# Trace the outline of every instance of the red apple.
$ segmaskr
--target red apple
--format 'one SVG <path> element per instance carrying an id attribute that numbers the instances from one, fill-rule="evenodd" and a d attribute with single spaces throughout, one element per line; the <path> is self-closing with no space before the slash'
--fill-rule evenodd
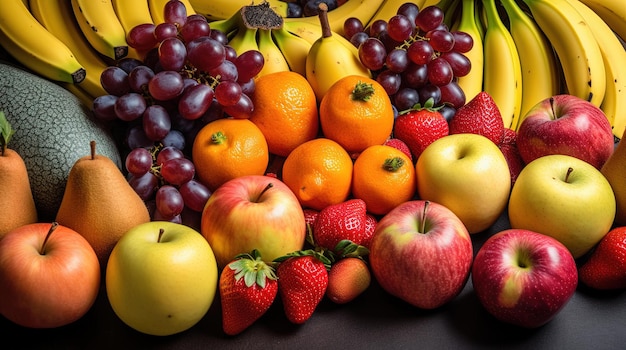
<path id="1" fill-rule="evenodd" d="M 370 247 L 370 266 L 374 276 L 383 289 L 389 293 L 419 308 L 432 309 L 442 306 L 458 295 L 465 285 L 468 279 L 473 256 L 473 248 L 469 233 L 461 221 L 451 210 L 437 203 L 423 200 L 414 200 L 402 203 L 393 209 L 378 222 Z"/>
<path id="2" fill-rule="evenodd" d="M 19 227 L 6 234 L 0 242 L 0 313 L 11 321 L 24 327 L 37 328 L 54 328 L 66 325 L 78 320 L 91 308 L 98 295 L 100 283 L 100 266 L 95 252 L 83 236 L 71 229 L 55 223 L 35 223 Z"/>
<path id="3" fill-rule="evenodd" d="M 557 240 L 549 236 L 525 229 L 507 229 L 492 236 L 484 243 L 477 253 L 472 268 L 472 281 L 474 290 L 481 303 L 490 314 L 504 322 L 527 328 L 535 328 L 550 322 L 567 303 L 575 292 L 578 281 L 577 269 L 574 258 L 566 247 Z"/>
<path id="4" fill-rule="evenodd" d="M 544 155 L 557 154 L 569 155 L 583 160 L 600 169 L 614 150 L 614 140 L 611 126 L 602 110 L 589 102 L 573 95 L 562 94 L 545 99 L 529 110 L 518 129 L 517 144 L 521 156 L 526 164 Z"/>
<path id="5" fill-rule="evenodd" d="M 213 249 L 219 266 L 224 268 L 236 255 L 257 249 L 265 259 L 269 261 L 291 252 L 302 249 L 305 241 L 306 231 L 306 225 L 303 210 L 296 197 L 289 187 L 275 177 L 262 175 L 250 175 L 235 178 L 225 183 L 215 190 L 207 202 L 201 218 L 201 232 Z"/>

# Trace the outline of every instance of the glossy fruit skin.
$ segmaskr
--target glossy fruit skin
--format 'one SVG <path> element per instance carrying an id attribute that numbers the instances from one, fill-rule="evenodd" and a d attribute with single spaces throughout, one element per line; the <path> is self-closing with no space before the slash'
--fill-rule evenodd
<path id="1" fill-rule="evenodd" d="M 487 311 L 501 321 L 527 328 L 535 328 L 550 322 L 567 303 L 575 292 L 578 282 L 576 264 L 573 257 L 565 246 L 553 238 L 533 231 L 513 229 L 508 229 L 491 236 L 483 245 L 476 255 L 472 268 L 472 283 L 477 296 Z"/>
<path id="2" fill-rule="evenodd" d="M 313 236 L 316 245 L 332 251 L 341 240 L 347 239 L 357 244 L 368 246 L 372 236 L 366 236 L 366 217 L 367 211 L 365 202 L 360 199 L 350 199 L 341 203 L 328 206 L 321 210 L 318 215 L 313 226 Z"/>
<path id="3" fill-rule="evenodd" d="M 394 123 L 394 114 L 391 102 L 383 87 L 375 80 L 361 76 L 349 75 L 339 80 L 327 91 L 320 103 L 319 109 L 321 130 L 326 137 L 339 143 L 349 153 L 359 153 L 369 146 L 383 144 L 392 132 Z M 368 91 L 361 94 L 355 94 L 354 91 Z M 366 86 L 372 87 L 370 91 Z"/>
<path id="4" fill-rule="evenodd" d="M 518 129 L 517 143 L 523 160 L 527 163 L 541 156 L 553 154 L 560 154 L 572 156 L 583 160 L 600 169 L 614 151 L 614 140 L 611 126 L 601 109 L 587 101 L 572 95 L 562 94 L 544 100 L 540 102 L 528 112 Z"/>
<path id="5" fill-rule="evenodd" d="M 393 132 L 394 137 L 400 139 L 408 146 L 411 152 L 413 160 L 417 160 L 426 147 L 438 139 L 449 134 L 449 124 L 439 112 L 423 109 L 421 110 L 408 112 L 397 117 L 394 123 Z"/>
<path id="6" fill-rule="evenodd" d="M 251 175 L 234 178 L 225 183 L 214 192 L 206 203 L 201 219 L 201 232 L 212 248 L 220 268 L 226 265 L 237 255 L 257 249 L 263 257 L 269 261 L 293 251 L 301 249 L 305 241 L 306 227 L 303 210 L 293 192 L 280 180 L 269 176 L 257 175 Z M 270 183 L 272 188 L 266 188 Z"/>
<path id="7" fill-rule="evenodd" d="M 278 283 L 276 278 L 268 278 L 264 276 L 260 279 L 255 277 L 253 281 L 248 281 L 245 275 L 239 273 L 235 264 L 237 259 L 225 266 L 220 275 L 219 286 L 220 297 L 222 309 L 222 324 L 224 332 L 229 335 L 235 335 L 242 332 L 254 323 L 269 310 L 275 299 L 278 291 Z M 256 277 L 256 269 L 263 269 L 251 261 L 251 272 Z"/>
<path id="8" fill-rule="evenodd" d="M 81 235 L 72 229 L 59 225 L 50 235 L 45 246 L 44 254 L 39 253 L 52 224 L 43 222 L 23 225 L 7 233 L 0 242 L 0 314 L 15 323 L 28 328 L 56 328 L 70 324 L 78 320 L 88 312 L 97 298 L 99 292 L 101 272 L 97 257 L 93 249 Z"/>
<path id="9" fill-rule="evenodd" d="M 436 309 L 448 303 L 458 295 L 468 281 L 473 255 L 472 243 L 469 233 L 459 218 L 449 209 L 438 203 L 420 200 L 414 200 L 403 203 L 392 210 L 378 222 L 370 248 L 369 260 L 372 273 L 382 288 L 390 294 L 403 300 L 409 304 L 422 309 Z"/>
<path id="10" fill-rule="evenodd" d="M 282 300 L 285 314 L 288 320 L 295 324 L 303 324 L 310 318 L 323 298 L 325 294 L 328 284 L 328 273 L 325 265 L 318 258 L 309 255 L 305 256 L 291 257 L 280 263 L 277 270 L 279 294 Z"/>
<path id="11" fill-rule="evenodd" d="M 450 134 L 465 133 L 473 133 L 485 136 L 496 144 L 500 144 L 504 136 L 504 125 L 502 117 L 499 110 L 492 97 L 486 92 L 482 91 L 460 108 L 459 108 L 451 119 L 449 124 L 450 128 Z"/>
<path id="12" fill-rule="evenodd" d="M 355 257 L 347 257 L 333 263 L 329 272 L 329 281 L 326 293 L 326 297 L 336 304 L 345 304 L 355 299 L 362 293 L 367 290 L 371 282 L 371 274 L 368 265 L 363 259 Z"/>
<path id="13" fill-rule="evenodd" d="M 592 252 L 588 259 L 579 269 L 579 280 L 586 285 L 594 289 L 607 290 L 626 289 L 626 227 L 620 226 L 614 228 L 606 234 Z"/>

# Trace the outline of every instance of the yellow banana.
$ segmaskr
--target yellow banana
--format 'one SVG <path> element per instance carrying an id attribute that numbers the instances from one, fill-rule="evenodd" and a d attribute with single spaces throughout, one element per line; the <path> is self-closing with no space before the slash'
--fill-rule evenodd
<path id="1" fill-rule="evenodd" d="M 302 75 L 302 76 L 306 76 L 306 58 L 312 46 L 308 41 L 289 32 L 285 28 L 272 29 L 272 35 L 276 44 L 283 54 L 289 66 L 289 69 Z"/>
<path id="2" fill-rule="evenodd" d="M 0 4 L 0 42 L 3 48 L 20 63 L 34 72 L 48 79 L 70 83 L 79 83 L 85 78 L 85 70 L 68 47 L 38 22 L 21 0 L 2 0 Z"/>
<path id="3" fill-rule="evenodd" d="M 385 0 L 347 0 L 345 3 L 331 11 L 328 12 L 328 18 L 330 27 L 333 32 L 343 35 L 343 26 L 346 19 L 350 17 L 356 17 L 364 24 L 369 22 L 383 2 Z M 310 23 L 319 26 L 319 21 L 318 16 L 309 16 L 311 17 L 293 18 L 285 18 L 285 23 L 292 21 Z"/>
<path id="4" fill-rule="evenodd" d="M 241 55 L 244 52 L 251 50 L 259 50 L 258 43 L 256 38 L 257 34 L 257 28 L 248 28 L 244 26 L 238 29 L 234 37 L 229 41 L 228 45 L 232 47 L 237 53 L 237 55 Z"/>
<path id="5" fill-rule="evenodd" d="M 554 95 L 559 92 L 559 69 L 556 68 L 557 62 L 550 43 L 534 21 L 520 8 L 514 0 L 501 0 L 509 19 L 509 28 L 519 54 L 522 72 L 522 98 L 520 116 L 517 123 L 513 123 L 512 128 L 516 130 L 529 109 L 541 101 Z"/>
<path id="6" fill-rule="evenodd" d="M 484 55 L 483 48 L 483 38 L 475 19 L 476 4 L 474 0 L 462 0 L 462 10 L 459 23 L 455 30 L 466 32 L 473 38 L 473 45 L 472 49 L 464 54 L 471 61 L 471 71 L 465 76 L 459 77 L 458 84 L 464 92 L 467 100 L 468 101 L 475 97 L 483 89 Z"/>
<path id="7" fill-rule="evenodd" d="M 599 107 L 605 95 L 606 83 L 605 67 L 600 50 L 591 30 L 589 23 L 576 10 L 567 0 L 523 0 L 528 6 L 534 19 L 551 43 L 556 53 L 563 71 L 568 93 L 589 101 Z"/>
<path id="8" fill-rule="evenodd" d="M 117 16 L 110 0 L 71 0 L 73 11 L 76 19 L 83 33 L 92 46 L 100 53 L 114 60 L 118 60 L 128 55 L 128 47 L 126 40 L 125 32 Z"/>
<path id="9" fill-rule="evenodd" d="M 94 96 L 85 90 L 81 88 L 81 85 L 72 83 L 61 82 L 58 84 L 67 90 L 77 97 L 78 97 L 80 101 L 84 104 L 86 108 L 90 110 L 93 105 Z"/>
<path id="10" fill-rule="evenodd" d="M 158 24 L 165 22 L 164 15 L 164 10 L 165 4 L 170 0 L 147 0 L 149 8 L 153 23 Z M 186 6 L 186 11 L 188 16 L 196 13 L 196 12 L 192 4 L 189 0 L 179 0 Z M 212 0 L 205 0 L 205 2 L 212 2 Z"/>
<path id="11" fill-rule="evenodd" d="M 147 0 L 112 0 L 113 7 L 117 16 L 127 36 L 131 29 L 140 24 L 149 23 L 154 23 L 150 11 Z"/>
<path id="12" fill-rule="evenodd" d="M 306 59 L 306 77 L 314 91 L 319 102 L 328 89 L 336 82 L 342 78 L 349 75 L 360 75 L 366 77 L 371 77 L 370 71 L 364 67 L 360 61 L 356 49 L 353 44 L 346 45 L 338 39 L 343 37 L 331 31 L 326 18 L 326 10 L 320 10 L 320 20 L 322 24 L 322 35 L 312 45 Z"/>
<path id="13" fill-rule="evenodd" d="M 363 23 L 365 28 L 369 26 L 377 20 L 381 20 L 388 21 L 392 17 L 396 15 L 398 10 L 401 5 L 408 1 L 406 0 L 384 0 L 382 4 L 379 7 L 374 15 L 367 23 Z M 425 2 L 425 0 L 414 0 L 413 3 L 418 6 L 419 9 L 422 9 Z"/>
<path id="14" fill-rule="evenodd" d="M 483 0 L 487 18 L 487 26 L 484 39 L 484 91 L 490 94 L 499 108 L 506 128 L 511 128 L 512 124 L 519 118 L 522 96 L 522 84 L 520 59 L 513 38 L 499 16 L 494 0 Z"/>
<path id="15" fill-rule="evenodd" d="M 91 47 L 89 43 L 82 34 L 73 14 L 71 4 L 67 1 L 30 0 L 30 8 L 33 15 L 46 29 L 64 43 L 74 54 L 78 61 L 86 69 L 86 76 L 84 80 L 80 82 L 81 88 L 94 97 L 106 94 L 100 82 L 100 77 L 102 73 L 108 66 L 97 52 Z"/>
<path id="16" fill-rule="evenodd" d="M 619 40 L 614 34 L 610 26 L 594 11 L 583 3 L 577 0 L 569 0 L 580 14 L 587 20 L 600 49 L 605 64 L 606 80 L 607 84 L 603 102 L 600 106 L 613 128 L 613 134 L 617 137 L 621 139 L 623 135 L 626 124 L 626 51 Z"/>
<path id="17" fill-rule="evenodd" d="M 257 76 L 261 76 L 276 72 L 289 71 L 290 68 L 281 50 L 277 47 L 272 37 L 271 29 L 257 29 L 258 43 L 258 50 L 264 55 L 264 64 L 262 69 Z"/>
<path id="18" fill-rule="evenodd" d="M 197 13 L 201 14 L 211 21 L 220 20 L 230 18 L 235 13 L 241 9 L 241 7 L 250 5 L 253 3 L 258 4 L 264 1 L 268 2 L 270 6 L 276 13 L 285 18 L 287 17 L 287 11 L 288 3 L 280 0 L 188 0 L 191 4 Z"/>
<path id="19" fill-rule="evenodd" d="M 585 4 L 604 20 L 614 32 L 618 34 L 622 39 L 626 40 L 626 5 L 623 0 L 578 0 Z"/>

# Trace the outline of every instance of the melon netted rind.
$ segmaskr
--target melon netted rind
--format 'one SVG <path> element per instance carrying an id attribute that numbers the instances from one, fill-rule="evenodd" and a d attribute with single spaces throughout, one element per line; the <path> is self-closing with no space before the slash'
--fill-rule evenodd
<path id="1" fill-rule="evenodd" d="M 53 220 L 60 205 L 70 169 L 78 159 L 90 154 L 90 141 L 95 140 L 97 144 L 97 153 L 109 157 L 121 169 L 121 157 L 112 135 L 106 127 L 97 123 L 88 109 L 76 96 L 52 82 L 9 64 L 0 63 L 0 106 L 15 131 L 9 146 L 21 155 L 26 165 L 36 206 L 42 220 Z"/>

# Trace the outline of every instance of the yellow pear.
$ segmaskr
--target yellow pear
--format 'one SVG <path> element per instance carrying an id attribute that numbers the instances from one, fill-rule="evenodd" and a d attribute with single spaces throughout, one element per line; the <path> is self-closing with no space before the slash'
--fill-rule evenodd
<path id="1" fill-rule="evenodd" d="M 620 142 L 617 145 L 613 152 L 601 168 L 602 174 L 606 177 L 612 188 L 615 196 L 616 204 L 616 213 L 614 223 L 620 226 L 626 225 L 626 142 Z"/>
<path id="2" fill-rule="evenodd" d="M 97 155 L 95 141 L 91 141 L 91 155 L 78 159 L 70 170 L 63 196 L 56 218 L 57 223 L 73 229 L 83 235 L 94 249 L 99 259 L 101 268 L 105 268 L 112 249 L 123 234 L 136 225 L 150 221 L 150 214 L 143 201 L 130 185 L 120 170 L 110 158 L 102 155 Z"/>

